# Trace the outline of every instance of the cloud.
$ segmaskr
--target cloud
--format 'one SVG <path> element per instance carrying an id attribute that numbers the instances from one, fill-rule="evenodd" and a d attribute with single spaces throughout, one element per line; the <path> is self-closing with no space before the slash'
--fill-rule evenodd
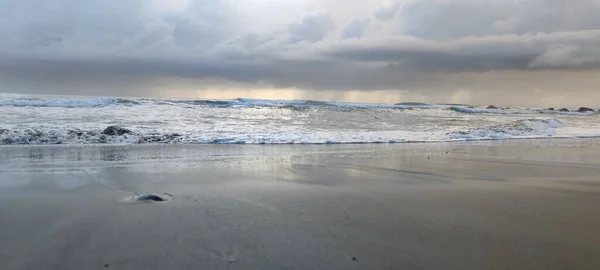
<path id="1" fill-rule="evenodd" d="M 521 87 L 537 88 L 541 83 L 519 75 L 535 72 L 559 72 L 594 71 L 600 67 L 600 2 L 593 0 L 487 0 L 393 0 L 382 6 L 381 1 L 357 0 L 350 3 L 328 0 L 254 1 L 250 4 L 242 0 L 180 0 L 176 1 L 144 0 L 121 1 L 113 0 L 2 0 L 0 4 L 0 77 L 12 87 L 35 81 L 58 84 L 75 92 L 83 82 L 98 84 L 121 81 L 130 88 L 135 83 L 148 87 L 144 82 L 177 80 L 190 82 L 190 87 L 225 81 L 240 83 L 249 88 L 266 86 L 323 90 L 386 90 L 395 89 L 421 91 L 429 93 L 477 87 L 486 83 L 471 84 L 482 75 L 497 71 L 522 79 Z M 499 85 L 506 85 L 496 78 L 482 76 Z"/>
<path id="2" fill-rule="evenodd" d="M 542 32 L 548 33 L 600 29 L 600 17 L 593 15 L 600 10 L 600 2 L 593 0 L 574 0 L 570 1 L 556 0 L 488 0 L 484 1 L 476 0 L 395 0 L 391 6 L 381 8 L 374 15 L 377 19 L 386 20 L 391 24 L 396 24 L 398 31 L 403 34 L 428 39 L 447 39 L 494 34 L 522 34 Z"/>
<path id="3" fill-rule="evenodd" d="M 319 13 L 315 14 L 310 14 L 303 17 L 300 21 L 291 23 L 289 27 L 290 42 L 298 42 L 302 41 L 315 42 L 323 40 L 329 33 L 333 25 L 331 18 L 325 13 Z"/>
<path id="4" fill-rule="evenodd" d="M 374 15 L 375 18 L 381 20 L 388 20 L 394 18 L 401 7 L 402 6 L 400 1 L 397 1 L 391 5 L 382 7 L 375 12 Z"/>
<path id="5" fill-rule="evenodd" d="M 600 66 L 600 46 L 594 46 L 582 47 L 574 45 L 570 45 L 568 46 L 556 46 L 548 49 L 534 59 L 534 61 L 529 65 L 534 68 L 542 68 L 546 67 L 551 68 L 575 68 L 598 67 Z"/>
<path id="6" fill-rule="evenodd" d="M 342 28 L 341 32 L 341 38 L 343 39 L 358 38 L 362 37 L 362 36 L 366 29 L 365 29 L 367 25 L 369 22 L 369 20 L 360 18 L 355 18 L 349 22 Z"/>
<path id="7" fill-rule="evenodd" d="M 541 33 L 522 35 L 495 35 L 465 38 L 441 41 L 404 36 L 397 37 L 365 39 L 353 42 L 339 43 L 328 48 L 328 54 L 334 57 L 367 62 L 389 62 L 395 67 L 400 67 L 406 70 L 459 72 L 466 71 L 480 71 L 512 69 L 560 68 L 580 67 L 577 62 L 587 68 L 597 68 L 598 63 L 593 56 L 587 55 L 596 53 L 600 48 L 597 44 L 600 40 L 600 30 L 585 30 L 573 32 Z M 557 58 L 556 54 L 573 53 L 573 48 L 577 49 L 577 58 L 568 65 L 547 65 L 547 58 Z M 559 49 L 555 52 L 557 44 L 569 49 Z"/>

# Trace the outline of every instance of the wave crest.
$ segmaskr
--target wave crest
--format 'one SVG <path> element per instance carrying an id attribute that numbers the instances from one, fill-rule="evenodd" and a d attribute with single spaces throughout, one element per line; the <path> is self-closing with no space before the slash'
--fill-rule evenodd
<path id="1" fill-rule="evenodd" d="M 44 99 L 22 98 L 18 98 L 14 99 L 0 99 L 0 106 L 21 107 L 64 107 L 68 108 L 91 107 L 103 107 L 113 105 L 131 106 L 140 104 L 140 102 L 132 99 L 112 98 L 77 99 L 72 99 L 66 98 L 62 99 Z"/>
<path id="2" fill-rule="evenodd" d="M 448 133 L 451 139 L 476 140 L 503 139 L 513 138 L 534 137 L 546 137 L 555 135 L 557 129 L 563 123 L 556 119 L 522 119 L 511 122 L 482 128 L 477 128 L 464 131 L 459 131 Z"/>

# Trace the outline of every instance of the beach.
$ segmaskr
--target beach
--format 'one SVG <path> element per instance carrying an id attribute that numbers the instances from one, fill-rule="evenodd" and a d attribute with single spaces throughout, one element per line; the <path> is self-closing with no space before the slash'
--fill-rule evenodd
<path id="1" fill-rule="evenodd" d="M 524 139 L 497 141 L 388 144 L 324 145 L 106 145 L 0 146 L 0 269 L 386 269 L 596 269 L 600 268 L 600 188 L 600 139 Z M 169 200 L 162 202 L 132 200 L 142 194 L 159 194 Z"/>

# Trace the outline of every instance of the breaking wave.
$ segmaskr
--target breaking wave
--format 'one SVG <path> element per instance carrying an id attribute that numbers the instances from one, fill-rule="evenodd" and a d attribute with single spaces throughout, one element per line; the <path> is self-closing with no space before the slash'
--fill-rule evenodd
<path id="1" fill-rule="evenodd" d="M 341 134 L 337 132 L 318 131 L 312 132 L 308 131 L 291 134 L 283 134 L 279 132 L 257 132 L 253 134 L 222 134 L 222 132 L 188 132 L 184 133 L 164 132 L 146 132 L 138 130 L 128 130 L 123 133 L 107 133 L 106 130 L 98 129 L 85 130 L 77 129 L 37 128 L 24 127 L 12 129 L 0 129 L 0 144 L 8 145 L 49 144 L 347 144 L 421 142 L 413 136 L 414 140 L 400 139 L 402 132 L 372 132 L 358 131 Z"/>
<path id="2" fill-rule="evenodd" d="M 324 109 L 341 111 L 364 110 L 450 110 L 458 113 L 473 114 L 522 115 L 529 114 L 579 115 L 596 115 L 598 112 L 587 112 L 581 113 L 574 110 L 566 112 L 537 109 L 526 109 L 510 108 L 490 109 L 459 104 L 429 104 L 413 102 L 408 102 L 393 104 L 380 104 L 333 102 L 306 100 L 276 100 L 241 98 L 226 100 L 157 99 L 139 98 L 114 98 L 110 97 L 90 98 L 73 98 L 69 97 L 59 98 L 41 98 L 25 96 L 15 96 L 3 94 L 0 98 L 0 107 L 29 107 L 82 108 L 99 108 L 112 106 L 116 107 L 121 106 L 129 107 L 133 106 L 144 105 L 186 106 L 221 108 L 270 108 L 301 111 L 312 109 Z"/>
<path id="3" fill-rule="evenodd" d="M 128 144 L 270 144 L 356 144 L 379 143 L 406 143 L 474 140 L 491 140 L 525 138 L 561 137 L 557 132 L 563 123 L 556 119 L 522 119 L 506 123 L 450 132 L 412 132 L 392 130 L 386 131 L 370 131 L 350 130 L 345 132 L 317 130 L 306 130 L 294 133 L 259 131 L 251 133 L 231 133 L 225 134 L 219 131 L 193 132 L 164 132 L 122 129 L 123 131 L 106 132 L 109 129 L 92 129 L 88 130 L 76 129 L 61 129 L 49 127 L 18 127 L 11 129 L 0 129 L 0 144 Z M 593 134 L 583 134 L 579 137 L 600 136 L 600 130 Z"/>
<path id="4" fill-rule="evenodd" d="M 516 138 L 541 137 L 556 136 L 556 132 L 562 123 L 556 119 L 523 119 L 507 123 L 479 128 L 475 128 L 463 131 L 452 132 L 447 134 L 453 139 L 478 140 L 503 139 Z"/>
<path id="5" fill-rule="evenodd" d="M 450 106 L 448 109 L 452 111 L 460 113 L 473 114 L 518 114 L 533 114 L 531 113 L 543 114 L 571 115 L 581 116 L 590 115 L 595 115 L 597 112 L 579 112 L 575 110 L 566 112 L 555 110 L 533 109 L 525 109 L 505 108 L 497 109 L 477 108 L 470 106 Z"/>
<path id="6" fill-rule="evenodd" d="M 379 104 L 328 102 L 308 100 L 270 100 L 258 99 L 204 100 L 121 98 L 73 98 L 61 96 L 17 96 L 0 94 L 0 110 L 2 117 L 0 124 L 0 144 L 6 145 L 21 144 L 143 144 L 147 143 L 198 144 L 336 144 L 429 142 L 525 138 L 546 138 L 596 136 L 600 135 L 600 113 L 559 112 L 537 109 L 489 109 L 459 104 L 433 104 L 415 103 Z"/>

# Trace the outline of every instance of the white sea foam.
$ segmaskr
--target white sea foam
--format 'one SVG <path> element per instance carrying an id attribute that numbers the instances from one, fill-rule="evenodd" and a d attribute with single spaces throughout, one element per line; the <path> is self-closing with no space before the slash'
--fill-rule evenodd
<path id="1" fill-rule="evenodd" d="M 0 110 L 2 117 L 0 124 L 0 144 L 71 144 L 110 143 L 127 144 L 150 143 L 237 144 L 309 144 L 350 143 L 390 143 L 549 137 L 579 137 L 600 136 L 600 116 L 596 113 L 548 113 L 535 109 L 517 109 L 491 110 L 464 106 L 409 104 L 396 105 L 340 103 L 299 100 L 268 100 L 246 99 L 224 100 L 178 100 L 18 96 L 0 95 Z M 103 130 L 110 125 L 117 125 L 132 131 L 118 136 L 103 134 Z"/>
<path id="2" fill-rule="evenodd" d="M 483 127 L 473 128 L 465 131 L 461 131 L 450 133 L 450 138 L 472 140 L 497 139 L 521 138 L 542 137 L 550 137 L 557 134 L 557 130 L 562 123 L 556 119 L 522 119 L 511 122 Z"/>

